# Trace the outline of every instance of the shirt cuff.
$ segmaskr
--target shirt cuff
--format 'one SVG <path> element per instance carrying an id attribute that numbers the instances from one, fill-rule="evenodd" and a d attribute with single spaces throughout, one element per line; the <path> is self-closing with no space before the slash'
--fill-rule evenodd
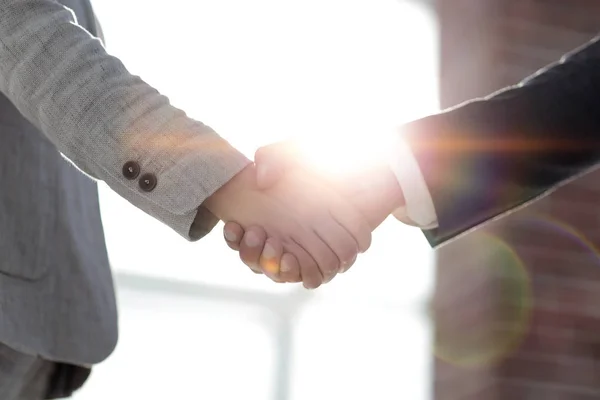
<path id="1" fill-rule="evenodd" d="M 390 152 L 388 159 L 389 167 L 393 172 L 403 193 L 405 201 L 405 205 L 394 212 L 393 215 L 399 220 L 410 225 L 414 225 L 422 229 L 433 229 L 438 226 L 438 222 L 436 213 L 432 198 L 420 168 L 411 150 L 403 138 L 397 132 L 393 134 L 393 143 L 389 148 Z"/>

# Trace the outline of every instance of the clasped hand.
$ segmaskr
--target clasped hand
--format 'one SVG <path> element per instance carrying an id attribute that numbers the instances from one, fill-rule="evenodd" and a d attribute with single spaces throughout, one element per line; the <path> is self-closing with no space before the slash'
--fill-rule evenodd
<path id="1" fill-rule="evenodd" d="M 313 289 L 331 280 L 339 273 L 347 271 L 355 261 L 358 254 L 367 250 L 371 243 L 371 233 L 397 206 L 401 195 L 377 189 L 377 185 L 366 186 L 360 182 L 373 179 L 381 181 L 390 178 L 380 170 L 370 174 L 366 171 L 360 179 L 356 176 L 333 180 L 326 177 L 303 164 L 293 143 L 281 143 L 262 148 L 257 152 L 254 165 L 247 167 L 206 201 L 204 206 L 226 223 L 224 231 L 226 241 L 232 249 L 239 251 L 242 261 L 256 273 L 263 273 L 275 282 L 303 282 L 305 287 Z M 389 186 L 382 182 L 378 189 L 398 186 Z"/>
<path id="2" fill-rule="evenodd" d="M 325 183 L 307 171 L 289 171 L 275 186 L 262 190 L 257 186 L 255 167 L 250 165 L 209 198 L 205 203 L 206 208 L 223 221 L 234 221 L 242 227 L 261 227 L 260 233 L 255 237 L 253 231 L 247 233 L 245 243 L 258 246 L 266 240 L 257 264 L 248 263 L 255 272 L 263 272 L 277 282 L 303 282 L 306 288 L 316 288 L 324 282 L 330 281 L 337 273 L 351 265 L 358 253 L 366 251 L 371 244 L 371 231 L 368 224 L 359 212 Z"/>

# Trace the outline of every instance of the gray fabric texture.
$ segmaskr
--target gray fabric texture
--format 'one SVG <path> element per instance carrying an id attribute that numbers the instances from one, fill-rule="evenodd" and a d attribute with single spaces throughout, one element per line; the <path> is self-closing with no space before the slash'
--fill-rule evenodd
<path id="1" fill-rule="evenodd" d="M 188 240 L 198 240 L 214 226 L 216 219 L 201 206 L 202 202 L 250 162 L 207 126 L 190 118 L 170 104 L 167 98 L 129 72 L 118 59 L 109 55 L 96 35 L 99 31 L 89 0 L 0 0 L 0 90 L 4 96 L 0 96 L 0 277 L 0 342 L 23 353 L 82 366 L 100 362 L 110 355 L 117 343 L 117 310 L 99 210 L 96 180 L 101 180 L 134 205 L 166 224 Z M 138 181 L 125 179 L 122 170 L 127 161 L 138 162 L 142 173 L 154 173 L 158 185 L 150 192 L 141 191 Z"/>

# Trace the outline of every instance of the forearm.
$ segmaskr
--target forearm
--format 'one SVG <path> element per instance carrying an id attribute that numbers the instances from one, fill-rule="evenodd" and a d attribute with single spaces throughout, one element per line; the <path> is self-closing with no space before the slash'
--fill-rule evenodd
<path id="1" fill-rule="evenodd" d="M 206 125 L 188 118 L 182 111 L 170 105 L 168 99 L 128 71 L 118 59 L 107 54 L 100 42 L 76 24 L 70 11 L 51 0 L 0 0 L 0 90 L 15 104 L 19 111 L 43 132 L 67 158 L 89 175 L 102 180 L 139 208 L 169 224 L 181 234 L 187 237 L 197 209 L 203 201 L 250 162 Z M 127 161 L 135 161 L 140 164 L 142 173 L 149 172 L 158 177 L 158 183 L 151 193 L 141 190 L 137 181 L 124 178 L 122 168 Z"/>
<path id="2" fill-rule="evenodd" d="M 405 136 L 418 160 L 433 198 L 440 228 L 427 232 L 431 244 L 436 245 L 455 237 L 461 233 L 541 195 L 586 171 L 597 163 L 600 155 L 600 42 L 594 41 L 584 48 L 568 55 L 559 63 L 552 65 L 517 85 L 482 99 L 470 102 L 438 115 L 432 116 L 408 125 Z"/>

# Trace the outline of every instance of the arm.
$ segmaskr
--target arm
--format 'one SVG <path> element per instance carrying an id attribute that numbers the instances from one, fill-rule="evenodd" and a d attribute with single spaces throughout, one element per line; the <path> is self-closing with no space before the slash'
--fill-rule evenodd
<path id="1" fill-rule="evenodd" d="M 119 60 L 107 54 L 100 42 L 77 24 L 71 11 L 52 0 L 0 0 L 0 89 L 30 121 L 54 143 L 57 149 L 88 175 L 104 181 L 114 190 L 142 210 L 165 223 L 189 240 L 199 239 L 214 227 L 218 219 L 234 219 L 246 224 L 260 224 L 272 236 L 283 242 L 279 250 L 293 253 L 300 261 L 305 285 L 316 288 L 325 277 L 338 271 L 339 265 L 370 245 L 370 232 L 358 214 L 336 195 L 301 177 L 292 177 L 268 193 L 255 191 L 255 180 L 248 160 L 207 126 L 191 119 L 170 104 L 168 100 L 139 78 L 130 74 Z M 304 202 L 298 200 L 313 193 L 320 193 Z"/>
<path id="2" fill-rule="evenodd" d="M 68 159 L 90 176 L 104 181 L 114 190 L 140 209 L 165 223 L 189 240 L 199 239 L 216 224 L 217 218 L 201 206 L 204 201 L 246 166 L 250 162 L 206 125 L 188 118 L 185 113 L 170 105 L 168 99 L 128 71 L 118 59 L 107 54 L 100 42 L 76 24 L 72 12 L 52 0 L 0 0 L 0 90 L 15 104 L 19 111 L 43 132 Z M 139 177 L 149 172 L 156 177 L 156 186 L 150 190 L 140 188 Z M 129 160 L 140 165 L 139 173 L 126 177 L 123 170 Z"/>
<path id="3" fill-rule="evenodd" d="M 434 248 L 484 223 L 551 192 L 555 188 L 587 172 L 598 164 L 600 156 L 600 36 L 586 45 L 520 83 L 485 98 L 472 101 L 445 112 L 416 121 L 403 127 L 400 141 L 392 149 L 393 154 L 388 166 L 381 166 L 374 176 L 389 176 L 389 168 L 393 171 L 396 179 L 384 179 L 377 190 L 382 196 L 366 198 L 367 207 L 359 206 L 370 217 L 372 229 L 383 220 L 382 215 L 396 210 L 395 215 L 401 220 L 423 226 L 432 223 L 436 228 L 425 230 L 425 235 Z M 260 178 L 266 188 L 281 177 L 285 169 L 295 158 L 293 153 L 281 158 L 282 147 L 257 152 L 257 165 L 265 171 Z M 244 246 L 244 230 L 234 223 L 228 223 L 225 228 L 227 242 L 235 250 L 239 250 L 244 261 L 249 264 L 259 259 L 265 237 L 258 226 L 251 229 L 264 239 L 254 247 Z M 353 185 L 344 191 L 349 194 L 360 194 Z"/>
<path id="4" fill-rule="evenodd" d="M 528 202 L 548 193 L 557 186 L 581 175 L 597 164 L 600 156 L 600 41 L 596 39 L 519 84 L 496 93 L 486 98 L 472 101 L 443 113 L 425 118 L 405 126 L 403 134 L 417 161 L 432 197 L 438 220 L 438 228 L 424 232 L 432 246 L 436 246 Z"/>

